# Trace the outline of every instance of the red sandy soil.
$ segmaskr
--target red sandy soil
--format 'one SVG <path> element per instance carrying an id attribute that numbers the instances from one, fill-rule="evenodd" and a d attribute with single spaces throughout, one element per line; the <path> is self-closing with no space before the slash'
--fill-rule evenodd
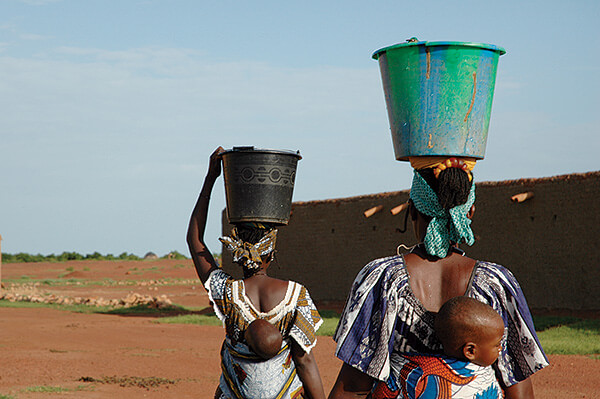
<path id="1" fill-rule="evenodd" d="M 154 317 L 83 314 L 45 308 L 17 309 L 0 307 L 0 395 L 11 395 L 16 398 L 212 398 L 220 373 L 219 351 L 224 335 L 223 328 L 208 326 L 157 324 Z M 190 280 L 187 284 L 165 286 L 155 285 L 149 289 L 146 285 L 110 286 L 91 285 L 83 286 L 37 287 L 37 289 L 61 295 L 112 298 L 123 298 L 129 291 L 156 296 L 165 294 L 175 303 L 199 309 L 208 308 L 208 300 L 189 261 L 160 260 L 133 262 L 98 262 L 94 261 L 32 264 L 2 264 L 2 281 L 26 275 L 33 279 L 78 278 L 95 281 L 104 279 L 149 281 L 164 278 L 176 278 Z M 600 360 L 584 356 L 550 356 L 551 365 L 533 376 L 536 398 L 597 398 L 600 391 Z M 326 391 L 330 390 L 341 364 L 333 355 L 335 346 L 331 337 L 319 337 L 315 352 Z M 124 381 L 134 381 L 133 377 L 144 377 L 143 382 L 159 382 L 158 386 L 140 387 L 98 382 L 107 376 Z M 70 390 L 57 393 L 31 392 L 26 389 L 40 386 L 65 388 Z M 161 383 L 160 379 L 170 380 L 174 383 Z"/>

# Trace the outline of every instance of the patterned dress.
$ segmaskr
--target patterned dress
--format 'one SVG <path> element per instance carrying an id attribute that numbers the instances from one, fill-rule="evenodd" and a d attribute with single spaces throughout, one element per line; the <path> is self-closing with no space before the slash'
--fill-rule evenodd
<path id="1" fill-rule="evenodd" d="M 397 359 L 397 364 L 399 371 L 399 378 L 390 377 L 386 382 L 379 381 L 375 386 L 369 399 L 405 398 L 414 399 L 503 399 L 503 394 L 492 366 L 483 367 L 476 364 L 441 355 L 405 354 Z"/>
<path id="2" fill-rule="evenodd" d="M 221 350 L 221 362 L 222 374 L 215 398 L 219 399 L 246 398 L 277 398 L 287 399 L 302 398 L 303 390 L 302 383 L 297 375 L 290 348 L 292 338 L 308 354 L 316 343 L 316 332 L 323 322 L 306 288 L 298 283 L 290 281 L 284 298 L 275 308 L 265 313 L 257 310 L 246 295 L 243 280 L 236 280 L 220 268 L 211 273 L 205 285 L 217 316 L 223 322 L 226 329 L 226 337 Z M 268 321 L 279 329 L 283 337 L 282 347 L 276 356 L 268 360 L 264 360 L 255 354 L 244 340 L 244 333 L 251 322 L 260 318 Z"/>
<path id="3" fill-rule="evenodd" d="M 355 280 L 334 337 L 337 343 L 336 356 L 349 365 L 380 381 L 387 382 L 392 386 L 400 380 L 400 373 L 406 361 L 406 355 L 411 353 L 442 354 L 441 344 L 436 337 L 434 327 L 435 314 L 426 310 L 411 290 L 403 256 L 393 256 L 372 261 L 361 270 Z M 474 268 L 465 295 L 476 299 L 493 307 L 503 319 L 505 328 L 501 354 L 494 366 L 497 375 L 507 387 L 525 379 L 549 364 L 538 340 L 527 303 L 520 287 L 511 272 L 502 266 L 487 262 L 478 261 Z"/>

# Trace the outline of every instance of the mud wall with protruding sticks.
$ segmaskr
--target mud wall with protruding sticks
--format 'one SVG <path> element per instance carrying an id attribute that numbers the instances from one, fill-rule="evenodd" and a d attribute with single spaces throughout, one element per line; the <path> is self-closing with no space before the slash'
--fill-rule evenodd
<path id="1" fill-rule="evenodd" d="M 477 241 L 472 247 L 462 246 L 470 257 L 491 261 L 504 265 L 512 271 L 520 283 L 532 309 L 600 311 L 600 171 L 546 178 L 477 183 L 476 210 L 472 225 Z M 395 216 L 390 213 L 391 209 L 407 201 L 409 193 L 402 191 L 328 200 L 293 203 L 290 225 L 280 228 L 277 243 L 276 261 L 272 264 L 270 274 L 279 278 L 296 280 L 307 286 L 314 299 L 321 301 L 344 301 L 356 274 L 370 260 L 395 254 L 399 244 L 413 245 L 416 241 L 409 221 L 406 233 L 398 231 L 404 224 L 405 211 Z M 239 276 L 239 270 L 231 266 L 231 255 L 224 249 L 223 256 L 224 267 Z M 512 195 L 533 191 L 534 197 L 519 203 L 511 200 Z M 364 211 L 377 206 L 382 206 L 382 210 L 367 218 Z M 228 233 L 231 229 L 223 212 L 223 232 Z"/>

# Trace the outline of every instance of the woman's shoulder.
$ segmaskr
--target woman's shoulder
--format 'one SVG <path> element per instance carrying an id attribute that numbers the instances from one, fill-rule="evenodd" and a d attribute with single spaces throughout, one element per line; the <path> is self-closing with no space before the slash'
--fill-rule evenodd
<path id="1" fill-rule="evenodd" d="M 226 287 L 231 285 L 235 280 L 232 276 L 220 268 L 215 268 L 217 269 L 212 270 L 204 284 L 210 295 L 211 292 L 215 293 L 223 291 Z"/>
<path id="2" fill-rule="evenodd" d="M 492 262 L 484 261 L 478 261 L 473 272 L 472 283 L 473 288 L 479 288 L 485 291 L 490 290 L 503 293 L 504 296 L 508 292 L 513 296 L 518 296 L 522 295 L 520 286 L 517 280 L 511 271 L 506 267 Z"/>
<path id="3" fill-rule="evenodd" d="M 292 296 L 296 298 L 301 297 L 306 297 L 306 296 L 310 297 L 309 291 L 307 287 L 301 283 L 293 280 L 287 280 L 288 286 L 288 291 L 291 292 Z"/>
<path id="4" fill-rule="evenodd" d="M 380 278 L 391 279 L 406 278 L 408 275 L 405 266 L 403 255 L 395 255 L 392 256 L 375 259 L 366 264 L 359 272 L 355 280 L 355 283 L 367 279 Z"/>
<path id="5" fill-rule="evenodd" d="M 350 291 L 350 297 L 361 297 L 366 295 L 374 289 L 378 291 L 381 290 L 385 291 L 385 295 L 401 295 L 403 288 L 407 286 L 408 276 L 404 263 L 404 258 L 400 255 L 376 259 L 370 262 L 361 269 L 356 276 Z"/>
<path id="6" fill-rule="evenodd" d="M 474 275 L 484 275 L 489 278 L 493 278 L 497 279 L 501 281 L 505 280 L 516 281 L 514 275 L 508 268 L 501 265 L 493 262 L 477 260 L 475 268 Z"/>

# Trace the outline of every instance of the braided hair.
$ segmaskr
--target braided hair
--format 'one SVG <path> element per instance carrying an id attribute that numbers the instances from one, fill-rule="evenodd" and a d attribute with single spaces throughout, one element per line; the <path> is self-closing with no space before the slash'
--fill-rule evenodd
<path id="1" fill-rule="evenodd" d="M 426 230 L 420 230 L 426 234 L 422 238 L 427 254 L 441 258 L 446 257 L 453 244 L 463 242 L 472 246 L 474 242 L 474 236 L 470 227 L 469 210 L 475 200 L 475 187 L 470 180 L 470 176 L 465 170 L 454 167 L 448 167 L 442 170 L 429 168 L 415 170 L 410 193 L 410 211 L 413 221 L 417 221 L 419 215 L 424 219 Z"/>
<path id="2" fill-rule="evenodd" d="M 445 209 L 448 210 L 456 206 L 466 203 L 471 189 L 472 183 L 467 172 L 458 168 L 447 168 L 441 171 L 436 179 L 432 168 L 422 169 L 417 171 L 425 180 L 431 188 L 437 194 L 440 205 Z"/>
<path id="3" fill-rule="evenodd" d="M 268 229 L 251 226 L 247 224 L 235 224 L 238 234 L 239 238 L 246 242 L 251 244 L 255 244 L 261 240 L 270 229 Z"/>
<path id="4" fill-rule="evenodd" d="M 256 244 L 268 233 L 273 229 L 273 226 L 265 225 L 258 227 L 248 223 L 236 223 L 235 226 L 237 230 L 238 236 L 242 241 L 252 244 Z M 252 269 L 247 267 L 244 260 L 241 259 L 236 263 L 242 267 L 244 278 L 250 277 L 257 273 L 260 269 L 256 268 Z M 267 255 L 265 255 L 263 259 L 267 261 L 270 261 L 274 255 L 274 250 Z"/>

